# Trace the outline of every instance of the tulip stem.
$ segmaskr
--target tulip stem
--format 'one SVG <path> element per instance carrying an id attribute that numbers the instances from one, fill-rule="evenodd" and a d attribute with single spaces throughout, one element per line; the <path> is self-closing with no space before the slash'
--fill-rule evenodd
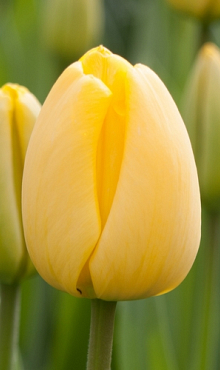
<path id="1" fill-rule="evenodd" d="M 19 327 L 20 307 L 20 288 L 19 284 L 8 285 L 6 284 L 1 284 L 0 287 L 0 344 L 0 369 L 9 370 L 13 370 L 16 359 L 18 342 Z"/>
<path id="2" fill-rule="evenodd" d="M 219 226 L 219 222 L 220 220 L 218 214 L 209 214 L 209 220 L 208 218 L 210 239 L 209 251 L 209 255 L 206 261 L 207 268 L 206 275 L 206 285 L 202 288 L 205 290 L 205 294 L 203 308 L 203 320 L 205 321 L 200 320 L 200 328 L 202 324 L 202 330 L 203 334 L 201 337 L 201 346 L 200 353 L 199 357 L 200 361 L 198 368 L 202 370 L 205 369 L 209 369 L 213 368 L 215 361 L 215 353 L 217 353 L 218 349 L 216 341 L 218 342 L 219 328 L 219 318 L 218 320 L 219 312 L 219 265 L 220 261 L 219 244 L 220 239 Z"/>
<path id="3" fill-rule="evenodd" d="M 116 302 L 109 301 L 105 301 L 98 299 L 92 299 L 91 304 L 91 322 L 90 331 L 89 348 L 88 355 L 87 370 L 110 370 L 111 366 L 112 346 L 113 342 L 114 322 L 116 306 Z"/>

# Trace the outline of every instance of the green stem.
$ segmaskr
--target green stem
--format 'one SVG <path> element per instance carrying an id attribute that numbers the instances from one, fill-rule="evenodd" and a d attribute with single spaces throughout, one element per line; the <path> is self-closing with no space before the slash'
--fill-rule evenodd
<path id="1" fill-rule="evenodd" d="M 97 299 L 92 299 L 91 304 L 91 322 L 90 331 L 89 348 L 88 355 L 87 370 L 110 370 L 111 366 L 111 360 L 113 339 L 114 325 L 115 311 L 117 302 L 110 302 Z"/>
<path id="2" fill-rule="evenodd" d="M 204 323 L 200 357 L 201 362 L 199 368 L 201 369 L 210 369 L 215 367 L 213 363 L 217 363 L 217 358 L 214 357 L 217 352 L 216 343 L 218 337 L 219 319 L 218 320 L 219 312 L 219 266 L 220 261 L 219 244 L 220 238 L 219 231 L 219 216 L 216 214 L 211 214 L 208 221 L 209 223 L 210 245 L 208 245 L 209 251 L 210 259 L 207 258 L 208 269 L 206 275 L 207 284 L 206 289 L 206 293 L 204 305 Z"/>
<path id="3" fill-rule="evenodd" d="M 20 306 L 20 286 L 16 284 L 12 285 L 0 284 L 0 290 L 1 294 L 0 297 L 1 301 L 0 302 L 0 369 L 9 370 L 13 370 L 14 362 L 16 360 L 18 341 L 19 328 Z"/>
<path id="4" fill-rule="evenodd" d="M 176 356 L 175 348 L 173 340 L 169 321 L 167 304 L 166 303 L 166 298 L 165 296 L 161 296 L 159 297 L 155 297 L 155 300 L 154 300 L 158 317 L 159 331 L 161 336 L 165 357 L 167 366 L 166 366 L 169 370 L 173 369 L 177 369 L 179 368 Z"/>

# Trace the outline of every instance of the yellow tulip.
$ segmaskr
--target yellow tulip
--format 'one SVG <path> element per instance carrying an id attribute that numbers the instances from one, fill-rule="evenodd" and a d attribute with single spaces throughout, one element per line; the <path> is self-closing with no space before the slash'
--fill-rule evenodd
<path id="1" fill-rule="evenodd" d="M 187 127 L 192 143 L 197 164 L 202 200 L 205 206 L 213 210 L 220 210 L 220 173 L 219 169 L 220 157 L 220 106 L 219 102 L 220 90 L 220 50 L 213 44 L 207 43 L 202 48 L 198 56 L 192 71 L 185 91 L 183 105 L 183 113 Z"/>
<path id="2" fill-rule="evenodd" d="M 100 40 L 103 33 L 104 23 L 104 9 L 103 0 L 45 0 L 43 7 L 43 18 L 44 20 L 42 30 L 44 40 L 49 49 L 55 52 L 64 58 L 73 58 L 74 56 L 78 56 L 85 52 L 87 49 L 97 44 Z"/>
<path id="3" fill-rule="evenodd" d="M 14 84 L 6 84 L 0 90 L 0 283 L 12 283 L 32 273 L 34 269 L 27 252 L 23 232 L 21 210 L 21 188 L 24 160 L 25 155 L 28 143 L 36 118 L 40 110 L 40 105 L 36 98 L 25 88 Z"/>
<path id="4" fill-rule="evenodd" d="M 220 0 L 168 0 L 168 2 L 172 5 L 178 10 L 180 11 L 201 19 L 208 21 L 215 19 L 220 17 Z"/>
<path id="5" fill-rule="evenodd" d="M 43 106 L 32 135 L 26 158 L 23 183 L 23 218 L 26 240 L 30 255 L 38 271 L 48 283 L 75 296 L 111 300 L 126 300 L 143 298 L 164 293 L 176 287 L 185 277 L 191 267 L 197 253 L 200 237 L 200 200 L 197 173 L 190 142 L 182 119 L 168 91 L 154 72 L 144 65 L 138 64 L 134 66 L 101 46 L 91 50 L 65 70 L 53 87 Z"/>

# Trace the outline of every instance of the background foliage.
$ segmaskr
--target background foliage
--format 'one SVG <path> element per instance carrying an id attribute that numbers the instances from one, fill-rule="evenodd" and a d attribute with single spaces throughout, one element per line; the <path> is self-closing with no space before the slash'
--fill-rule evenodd
<path id="1" fill-rule="evenodd" d="M 219 362 L 220 325 L 219 320 L 220 298 L 220 263 L 219 226 L 212 226 L 219 221 L 217 216 L 213 217 L 204 211 L 201 248 L 193 268 L 183 283 L 174 291 L 166 295 L 139 301 L 118 303 L 115 331 L 112 370 L 154 369 L 159 370 L 217 370 Z M 198 20 L 185 17 L 169 7 L 165 0 L 104 0 L 103 4 L 104 8 L 104 29 L 98 40 L 113 52 L 121 55 L 134 64 L 138 62 L 146 64 L 152 68 L 166 84 L 178 106 L 181 107 L 181 100 L 188 75 L 203 40 L 202 25 Z M 23 370 L 85 369 L 90 317 L 90 302 L 85 299 L 77 299 L 55 290 L 46 284 L 40 277 L 36 276 L 24 282 L 22 288 L 20 348 Z M 74 49 L 70 59 L 51 51 L 44 41 L 45 33 L 44 0 L 0 0 L 0 83 L 13 82 L 26 86 L 42 103 L 58 76 L 66 66 L 79 58 Z M 220 47 L 220 20 L 210 25 L 210 39 Z"/>

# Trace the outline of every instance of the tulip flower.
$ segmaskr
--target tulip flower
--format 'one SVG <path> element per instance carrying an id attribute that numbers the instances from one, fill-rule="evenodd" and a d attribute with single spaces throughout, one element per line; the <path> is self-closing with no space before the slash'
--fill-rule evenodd
<path id="1" fill-rule="evenodd" d="M 219 170 L 220 154 L 220 107 L 219 103 L 220 85 L 220 50 L 213 44 L 207 43 L 202 48 L 198 56 L 190 76 L 185 92 L 183 102 L 183 113 L 194 151 L 195 157 L 197 162 L 199 179 L 201 192 L 201 196 L 205 206 L 213 210 L 218 210 L 220 206 L 220 174 Z"/>
<path id="2" fill-rule="evenodd" d="M 182 12 L 204 20 L 209 21 L 220 17 L 220 0 L 169 0 L 167 1 L 178 10 Z"/>
<path id="3" fill-rule="evenodd" d="M 44 2 L 43 27 L 43 36 L 45 43 L 49 49 L 66 59 L 81 55 L 83 53 L 89 48 L 97 44 L 101 37 L 103 32 L 104 18 L 104 9 L 103 0 L 47 0 Z"/>
<path id="4" fill-rule="evenodd" d="M 33 131 L 26 157 L 23 182 L 23 219 L 27 246 L 34 265 L 44 279 L 54 287 L 78 297 L 97 298 L 108 301 L 137 299 L 161 294 L 172 290 L 184 279 L 191 267 L 197 253 L 200 239 L 200 199 L 197 173 L 190 141 L 184 124 L 173 100 L 158 76 L 149 68 L 141 64 L 133 65 L 101 46 L 91 50 L 65 70 L 53 87 L 44 104 Z"/>
<path id="5" fill-rule="evenodd" d="M 21 188 L 24 160 L 28 143 L 36 118 L 40 110 L 40 105 L 36 98 L 24 87 L 13 84 L 6 84 L 0 90 L 0 187 L 0 282 L 6 284 L 11 284 L 32 273 L 34 269 L 27 252 L 23 232 L 21 209 Z"/>

